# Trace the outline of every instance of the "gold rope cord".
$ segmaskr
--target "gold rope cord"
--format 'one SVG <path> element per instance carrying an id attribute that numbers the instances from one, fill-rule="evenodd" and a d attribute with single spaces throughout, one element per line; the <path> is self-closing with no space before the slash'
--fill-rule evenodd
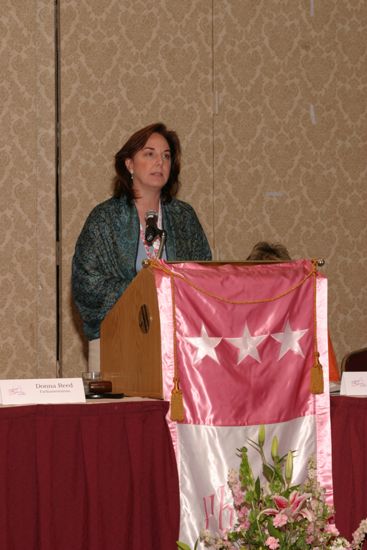
<path id="1" fill-rule="evenodd" d="M 177 332 L 176 311 L 175 292 L 175 288 L 173 274 L 170 275 L 171 281 L 171 295 L 172 305 L 173 327 L 174 334 L 173 341 L 174 365 L 174 376 L 173 380 L 174 386 L 171 393 L 171 403 L 170 412 L 171 420 L 181 422 L 184 420 L 184 409 L 183 402 L 182 391 L 179 386 L 179 375 L 178 371 L 177 350 Z"/>
<path id="2" fill-rule="evenodd" d="M 289 294 L 301 286 L 312 276 L 317 274 L 317 261 L 312 259 L 313 269 L 298 283 L 282 293 L 273 297 L 254 300 L 231 300 L 210 292 L 196 285 L 183 275 L 175 273 L 171 270 L 154 259 L 151 260 L 149 260 L 149 266 L 161 271 L 168 275 L 173 280 L 176 278 L 181 280 L 199 292 L 207 296 L 222 302 L 237 305 L 248 305 L 260 303 L 266 303 L 275 301 Z"/>
<path id="3" fill-rule="evenodd" d="M 162 272 L 169 276 L 171 280 L 171 293 L 173 322 L 174 340 L 173 344 L 174 348 L 174 386 L 171 395 L 171 419 L 177 421 L 184 421 L 184 412 L 182 391 L 179 386 L 179 379 L 177 355 L 177 333 L 176 314 L 175 291 L 175 278 L 179 279 L 201 293 L 222 302 L 237 305 L 248 305 L 275 301 L 289 294 L 304 284 L 313 275 L 314 282 L 314 363 L 311 369 L 311 375 L 310 392 L 316 394 L 323 393 L 323 380 L 322 367 L 319 361 L 319 355 L 317 345 L 316 292 L 317 260 L 312 260 L 312 270 L 298 283 L 294 285 L 287 290 L 273 297 L 254 300 L 231 300 L 208 291 L 196 285 L 186 277 L 180 274 L 175 273 L 167 267 L 154 259 L 148 261 L 149 266 Z"/>

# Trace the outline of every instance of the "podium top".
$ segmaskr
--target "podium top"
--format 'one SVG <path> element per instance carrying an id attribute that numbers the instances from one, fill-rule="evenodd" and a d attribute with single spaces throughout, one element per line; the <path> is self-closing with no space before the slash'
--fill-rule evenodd
<path id="1" fill-rule="evenodd" d="M 210 261 L 206 260 L 196 261 L 189 261 L 186 263 L 194 263 L 202 265 L 218 266 L 225 265 L 236 265 L 240 266 L 245 265 L 257 265 L 276 264 L 291 263 L 294 261 L 298 261 L 298 259 L 290 260 L 281 260 L 254 260 L 232 261 Z M 321 258 L 316 260 L 318 267 L 323 267 L 326 263 L 325 259 Z M 167 261 L 166 259 L 165 263 L 174 265 L 175 264 L 181 264 L 186 262 L 178 261 Z M 151 260 L 147 259 L 142 262 L 143 267 L 147 267 L 150 265 L 150 261 Z"/>

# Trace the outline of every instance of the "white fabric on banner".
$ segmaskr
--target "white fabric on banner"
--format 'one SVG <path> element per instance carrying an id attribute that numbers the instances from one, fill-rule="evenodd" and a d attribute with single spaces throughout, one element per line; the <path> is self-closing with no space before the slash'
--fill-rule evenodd
<path id="1" fill-rule="evenodd" d="M 227 484 L 228 470 L 231 468 L 238 469 L 241 460 L 236 454 L 236 450 L 244 446 L 248 447 L 248 456 L 255 476 L 260 475 L 262 463 L 257 452 L 247 444 L 248 438 L 257 441 L 258 426 L 232 427 L 200 426 L 177 424 L 177 441 L 180 459 L 179 470 L 181 501 L 181 516 L 180 539 L 193 547 L 196 540 L 203 529 L 208 529 L 213 532 L 231 527 L 235 520 L 231 494 Z M 293 482 L 298 483 L 303 481 L 306 475 L 308 458 L 316 453 L 315 419 L 312 415 L 283 423 L 266 425 L 265 455 L 271 460 L 270 454 L 272 438 L 276 435 L 280 441 L 279 454 L 281 456 L 291 450 L 297 450 L 294 461 Z M 198 548 L 205 548 L 202 544 Z"/>

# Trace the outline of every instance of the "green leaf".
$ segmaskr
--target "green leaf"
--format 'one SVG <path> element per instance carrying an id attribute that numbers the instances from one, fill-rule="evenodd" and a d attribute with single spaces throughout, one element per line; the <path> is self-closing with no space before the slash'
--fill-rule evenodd
<path id="1" fill-rule="evenodd" d="M 268 530 L 270 535 L 281 540 L 283 536 L 283 533 L 274 527 L 274 526 L 271 520 L 269 520 L 267 524 Z"/>
<path id="2" fill-rule="evenodd" d="M 178 548 L 181 550 L 191 550 L 190 547 L 186 544 L 180 541 L 177 541 L 176 543 Z M 197 548 L 197 544 L 196 543 L 195 548 Z"/>
<path id="3" fill-rule="evenodd" d="M 247 449 L 248 448 L 244 447 L 242 449 L 242 458 L 240 466 L 240 477 L 241 483 L 244 487 L 248 487 L 253 485 L 253 475 L 251 467 L 248 460 Z"/>
<path id="4" fill-rule="evenodd" d="M 265 464 L 263 464 L 263 474 L 266 480 L 269 482 L 273 479 L 274 475 L 274 473 L 273 468 Z"/>
<path id="5" fill-rule="evenodd" d="M 258 443 L 250 439 L 247 440 L 248 443 L 251 447 L 259 452 L 260 451 L 260 447 Z"/>
<path id="6" fill-rule="evenodd" d="M 285 484 L 285 481 L 281 471 L 277 470 L 279 469 L 274 469 L 274 474 L 277 479 L 283 484 Z"/>
<path id="7" fill-rule="evenodd" d="M 261 489 L 260 480 L 258 476 L 255 483 L 255 491 L 256 499 L 259 500 L 260 498 Z"/>

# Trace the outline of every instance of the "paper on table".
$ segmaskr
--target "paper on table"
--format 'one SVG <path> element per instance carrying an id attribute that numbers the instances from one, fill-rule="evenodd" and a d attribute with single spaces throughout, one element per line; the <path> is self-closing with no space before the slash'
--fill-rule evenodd
<path id="1" fill-rule="evenodd" d="M 0 380 L 0 402 L 4 405 L 29 404 L 70 403 L 85 403 L 84 385 L 81 378 L 59 378 L 55 379 L 26 379 Z"/>
<path id="2" fill-rule="evenodd" d="M 360 396 L 358 397 L 367 396 L 367 372 L 343 372 L 341 382 L 340 395 L 353 396 Z"/>

